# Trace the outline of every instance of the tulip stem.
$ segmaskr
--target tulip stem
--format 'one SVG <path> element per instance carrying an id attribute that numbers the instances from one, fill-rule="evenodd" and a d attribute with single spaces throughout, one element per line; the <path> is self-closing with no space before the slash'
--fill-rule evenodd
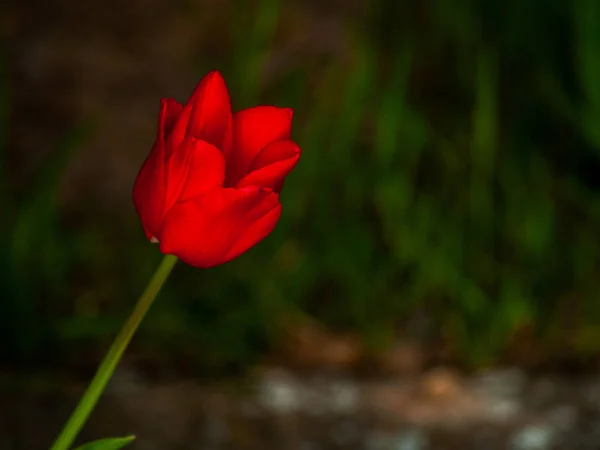
<path id="1" fill-rule="evenodd" d="M 50 450 L 68 450 L 71 446 L 92 411 L 105 388 L 126 348 L 138 327 L 169 275 L 177 260 L 176 256 L 166 255 L 157 269 L 137 303 L 135 307 L 104 358 L 96 373 L 71 416 Z"/>

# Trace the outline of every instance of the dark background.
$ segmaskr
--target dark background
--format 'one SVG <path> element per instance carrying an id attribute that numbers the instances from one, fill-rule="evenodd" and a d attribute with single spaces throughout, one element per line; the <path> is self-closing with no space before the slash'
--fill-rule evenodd
<path id="1" fill-rule="evenodd" d="M 408 347 L 419 368 L 442 363 L 470 369 L 510 363 L 534 370 L 550 366 L 571 369 L 595 367 L 600 346 L 599 258 L 600 194 L 600 5 L 596 0 L 560 1 L 556 0 L 300 1 L 258 0 L 83 2 L 65 0 L 17 2 L 8 0 L 0 9 L 3 42 L 0 87 L 0 362 L 6 374 L 45 373 L 86 380 L 93 371 L 160 260 L 158 249 L 146 241 L 130 198 L 133 180 L 154 139 L 160 97 L 184 101 L 207 71 L 219 69 L 227 81 L 235 110 L 262 103 L 295 108 L 293 136 L 304 151 L 282 194 L 283 216 L 275 232 L 250 252 L 221 267 L 200 271 L 179 263 L 124 358 L 156 377 L 238 375 L 270 360 L 300 368 L 323 367 L 368 373 L 404 367 Z"/>

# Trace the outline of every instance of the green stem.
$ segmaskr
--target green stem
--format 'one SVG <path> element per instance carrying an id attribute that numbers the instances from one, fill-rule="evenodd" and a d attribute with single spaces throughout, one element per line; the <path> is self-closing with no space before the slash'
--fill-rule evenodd
<path id="1" fill-rule="evenodd" d="M 169 275 L 177 260 L 176 256 L 166 255 L 157 269 L 137 303 L 136 307 L 117 336 L 80 401 L 67 423 L 51 448 L 51 450 L 68 450 L 77 436 L 96 404 L 112 375 L 121 357 L 135 332 Z"/>

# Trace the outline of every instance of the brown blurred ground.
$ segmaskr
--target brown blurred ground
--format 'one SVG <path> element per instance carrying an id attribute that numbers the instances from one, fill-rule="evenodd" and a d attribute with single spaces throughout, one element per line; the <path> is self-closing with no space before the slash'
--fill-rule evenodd
<path id="1" fill-rule="evenodd" d="M 23 183 L 49 149 L 49 143 L 55 143 L 77 121 L 88 118 L 93 124 L 93 133 L 72 163 L 64 187 L 64 201 L 68 204 L 94 203 L 98 207 L 131 210 L 130 190 L 137 171 L 153 141 L 160 97 L 171 97 L 183 102 L 205 71 L 220 68 L 209 63 L 230 51 L 228 13 L 235 5 L 225 0 L 178 2 L 159 0 L 123 2 L 76 2 L 56 0 L 51 2 L 34 1 L 24 2 L 9 1 L 2 6 L 2 32 L 9 58 L 11 77 L 11 112 L 9 142 L 10 156 L 17 183 Z M 319 6 L 290 1 L 281 12 L 281 25 L 264 79 L 265 83 L 298 63 L 297 57 L 312 59 L 316 55 L 341 51 L 344 38 L 339 18 L 360 9 L 349 4 L 337 5 L 319 1 Z M 256 5 L 247 1 L 249 13 Z"/>

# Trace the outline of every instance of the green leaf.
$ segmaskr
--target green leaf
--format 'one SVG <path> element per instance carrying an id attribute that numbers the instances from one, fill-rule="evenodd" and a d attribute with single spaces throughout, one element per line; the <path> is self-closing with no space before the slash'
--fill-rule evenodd
<path id="1" fill-rule="evenodd" d="M 124 447 L 134 441 L 135 436 L 126 436 L 128 437 L 116 438 L 109 438 L 98 440 L 84 444 L 76 449 L 74 450 L 118 450 Z"/>

